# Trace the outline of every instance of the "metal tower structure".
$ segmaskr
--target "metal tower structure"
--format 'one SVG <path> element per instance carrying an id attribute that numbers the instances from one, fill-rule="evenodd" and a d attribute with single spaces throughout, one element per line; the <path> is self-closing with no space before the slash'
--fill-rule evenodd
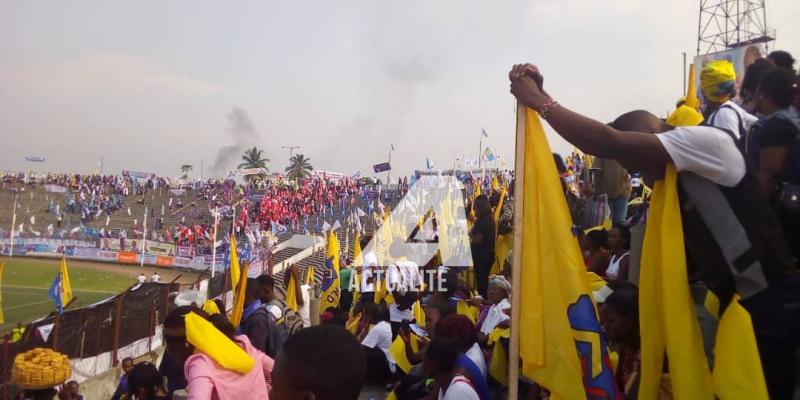
<path id="1" fill-rule="evenodd" d="M 697 55 L 707 54 L 747 45 L 757 43 L 765 43 L 766 46 L 775 39 L 775 30 L 767 27 L 766 20 L 765 0 L 700 0 L 700 8 L 697 47 Z"/>

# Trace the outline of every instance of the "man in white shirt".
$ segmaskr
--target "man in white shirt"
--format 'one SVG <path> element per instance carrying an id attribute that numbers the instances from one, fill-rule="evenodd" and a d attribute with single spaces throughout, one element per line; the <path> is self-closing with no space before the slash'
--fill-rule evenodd
<path id="1" fill-rule="evenodd" d="M 389 307 L 390 319 L 392 331 L 392 338 L 396 337 L 403 321 L 411 321 L 414 319 L 413 310 L 413 304 L 418 298 L 418 293 L 421 287 L 422 281 L 419 266 L 415 263 L 406 259 L 402 253 L 404 244 L 399 241 L 394 241 L 390 248 L 390 252 L 395 261 L 394 263 L 388 266 L 386 275 L 387 287 L 393 296 L 394 301 Z"/>
<path id="2" fill-rule="evenodd" d="M 749 170 L 736 144 L 737 138 L 715 127 L 689 127 L 673 129 L 657 117 L 645 111 L 634 111 L 622 115 L 609 125 L 587 118 L 560 105 L 543 90 L 543 77 L 536 66 L 527 64 L 515 66 L 510 73 L 511 91 L 521 103 L 541 113 L 559 135 L 586 153 L 617 160 L 629 170 L 642 171 L 646 181 L 664 179 L 666 165 L 673 164 L 678 172 L 679 200 L 688 270 L 702 278 L 723 304 L 729 304 L 737 294 L 750 313 L 770 398 L 792 398 L 796 376 L 794 359 L 798 344 L 791 332 L 797 332 L 800 310 L 790 305 L 800 303 L 800 276 L 797 272 L 797 260 L 791 255 L 777 220 L 753 171 Z"/>
<path id="3" fill-rule="evenodd" d="M 143 272 L 141 272 L 137 280 L 139 284 L 144 284 L 147 280 Z"/>
<path id="4" fill-rule="evenodd" d="M 151 277 L 151 282 L 154 283 L 159 283 L 160 281 L 160 277 L 157 272 L 153 272 L 152 276 Z"/>

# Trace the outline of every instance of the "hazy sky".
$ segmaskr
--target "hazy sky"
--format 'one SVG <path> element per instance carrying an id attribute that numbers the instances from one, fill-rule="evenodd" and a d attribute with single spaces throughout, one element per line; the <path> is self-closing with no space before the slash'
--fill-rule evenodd
<path id="1" fill-rule="evenodd" d="M 490 136 L 483 142 L 512 164 L 515 102 L 508 91 L 507 71 L 516 62 L 534 62 L 543 69 L 546 89 L 563 104 L 604 122 L 630 109 L 643 108 L 664 116 L 682 92 L 682 51 L 695 55 L 699 1 L 571 0 L 489 1 L 443 0 L 351 0 L 294 2 L 140 1 L 136 2 L 0 0 L 0 169 L 91 172 L 102 155 L 106 172 L 126 169 L 177 176 L 181 163 L 195 164 L 195 177 L 202 159 L 208 176 L 222 146 L 254 145 L 265 149 L 271 171 L 284 170 L 289 153 L 280 146 L 298 146 L 316 168 L 371 175 L 372 165 L 386 160 L 391 142 L 396 146 L 391 160 L 397 174 L 425 167 L 426 156 L 438 167 L 451 167 L 456 157 L 477 155 L 482 127 Z M 796 0 L 768 0 L 768 24 L 776 29 L 778 40 L 772 45 L 800 56 L 800 6 Z M 24 155 L 46 155 L 47 164 L 25 164 Z M 572 147 L 551 134 L 553 149 L 566 153 Z M 231 124 L 247 125 L 247 115 L 255 132 L 231 132 Z M 243 110 L 233 122 L 228 118 L 235 107 Z M 234 167 L 235 161 L 223 160 L 222 170 Z"/>

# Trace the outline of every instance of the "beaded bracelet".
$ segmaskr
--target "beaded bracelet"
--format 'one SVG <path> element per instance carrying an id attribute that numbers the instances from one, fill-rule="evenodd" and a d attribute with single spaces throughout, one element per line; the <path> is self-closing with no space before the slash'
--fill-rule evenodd
<path id="1" fill-rule="evenodd" d="M 553 99 L 550 99 L 542 106 L 538 113 L 543 119 L 547 119 L 550 113 L 559 107 L 560 105 L 558 102 Z"/>

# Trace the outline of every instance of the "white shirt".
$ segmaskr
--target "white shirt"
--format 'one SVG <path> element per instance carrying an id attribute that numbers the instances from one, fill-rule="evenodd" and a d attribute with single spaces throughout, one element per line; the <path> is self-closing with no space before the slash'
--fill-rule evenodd
<path id="1" fill-rule="evenodd" d="M 712 127 L 698 126 L 694 127 L 680 127 L 657 135 L 679 172 L 684 171 L 689 171 L 708 179 L 722 186 L 732 187 L 738 184 L 744 176 L 746 171 L 745 160 L 731 137 L 726 132 Z"/>
<path id="2" fill-rule="evenodd" d="M 511 318 L 503 311 L 510 309 L 511 305 L 507 298 L 505 298 L 498 303 L 491 306 L 481 326 L 480 331 L 487 335 L 491 333 L 498 324 Z"/>
<path id="3" fill-rule="evenodd" d="M 480 400 L 480 398 L 475 390 L 464 376 L 460 375 L 456 375 L 451 382 L 449 386 L 445 389 L 440 388 L 438 398 L 440 400 Z"/>
<path id="4" fill-rule="evenodd" d="M 140 275 L 137 280 L 141 284 L 146 282 L 146 277 L 144 275 Z"/>
<path id="5" fill-rule="evenodd" d="M 487 374 L 487 369 L 486 362 L 484 358 L 480 347 L 477 342 L 464 354 L 469 358 L 472 362 L 476 364 L 476 365 L 484 376 L 484 378 Z"/>
<path id="6" fill-rule="evenodd" d="M 364 262 L 362 267 L 360 287 L 360 291 L 363 293 L 375 292 L 374 283 L 369 283 L 369 280 L 375 276 L 373 269 L 376 264 L 377 266 L 377 260 L 376 256 L 374 252 L 369 252 L 364 254 Z"/>
<path id="7" fill-rule="evenodd" d="M 153 274 L 151 277 L 151 282 L 156 283 L 160 282 L 160 276 L 157 274 Z"/>
<path id="8" fill-rule="evenodd" d="M 387 288 L 395 290 L 403 294 L 409 291 L 418 291 L 422 283 L 422 279 L 418 265 L 410 261 L 398 261 L 391 265 L 387 269 Z M 414 319 L 413 308 L 404 310 L 400 310 L 396 302 L 389 305 L 390 319 L 393 322 L 401 322 L 405 320 L 410 321 Z"/>
<path id="9" fill-rule="evenodd" d="M 363 339 L 361 344 L 370 348 L 378 348 L 384 352 L 389 366 L 390 372 L 395 373 L 396 368 L 396 364 L 389 350 L 392 343 L 392 336 L 391 325 L 385 321 L 381 321 L 371 328 Z"/>
<path id="10" fill-rule="evenodd" d="M 309 291 L 311 286 L 307 284 L 300 285 L 301 294 L 303 301 L 303 305 L 298 312 L 300 315 L 304 329 L 311 326 L 310 313 L 310 296 Z"/>
<path id="11" fill-rule="evenodd" d="M 280 307 L 274 304 L 267 304 L 266 303 L 265 308 L 273 317 L 275 321 L 279 321 L 282 316 L 282 311 Z"/>
<path id="12" fill-rule="evenodd" d="M 744 128 L 748 131 L 753 124 L 758 121 L 758 118 L 750 114 L 739 106 L 739 105 L 729 100 L 722 104 L 709 118 L 710 125 L 717 127 L 726 129 L 734 133 L 737 137 L 741 137 L 740 126 L 740 120 Z"/>

